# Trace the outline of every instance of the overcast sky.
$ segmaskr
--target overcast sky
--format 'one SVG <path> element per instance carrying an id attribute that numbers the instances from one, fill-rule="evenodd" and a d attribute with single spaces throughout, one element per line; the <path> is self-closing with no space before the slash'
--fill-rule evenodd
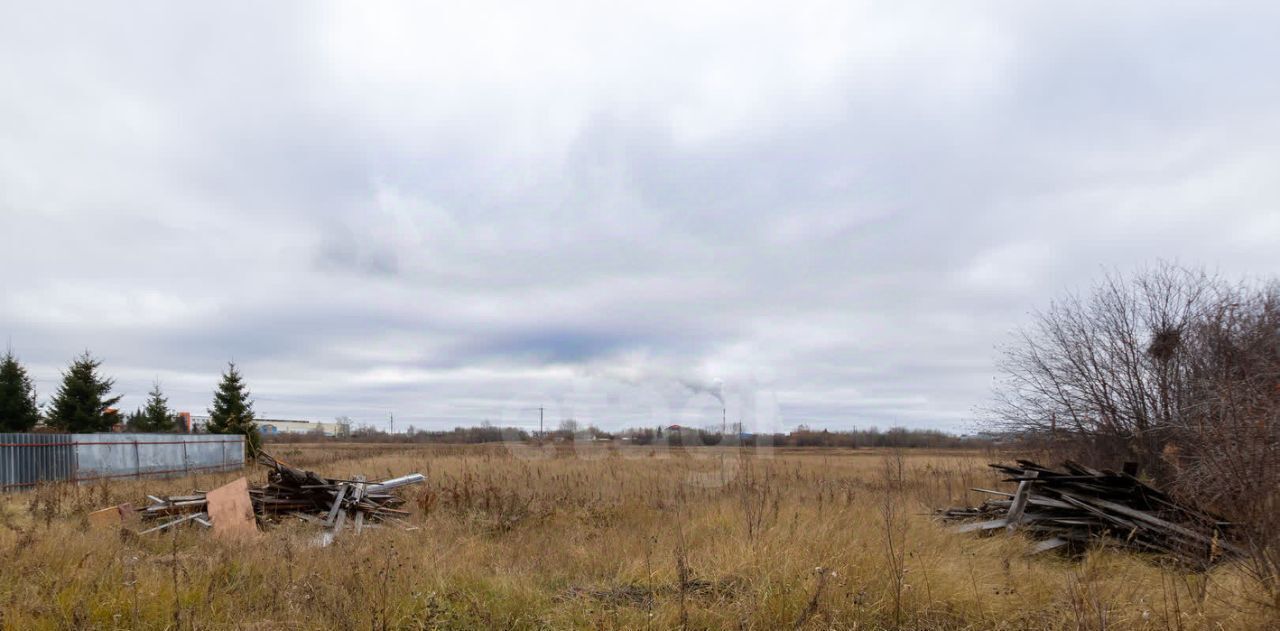
<path id="1" fill-rule="evenodd" d="M 990 394 L 997 346 L 1056 294 L 1086 286 L 1107 269 L 1130 270 L 1164 257 L 1246 278 L 1280 271 L 1280 6 L 1273 2 L 848 2 L 345 2 L 66 3 L 0 1 L 0 328 L 48 400 L 66 363 L 86 348 L 100 358 L 130 411 L 158 378 L 176 408 L 203 414 L 221 370 L 234 358 L 252 387 L 259 416 L 354 421 L 432 428 L 491 421 L 536 426 L 539 405 L 551 423 L 566 415 L 611 428 L 665 422 L 719 423 L 722 388 L 731 418 L 763 427 L 932 427 L 964 432 Z"/>

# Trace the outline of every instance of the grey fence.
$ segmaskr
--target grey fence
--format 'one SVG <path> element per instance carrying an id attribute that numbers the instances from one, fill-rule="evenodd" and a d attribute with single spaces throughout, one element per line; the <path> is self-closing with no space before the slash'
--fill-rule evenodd
<path id="1" fill-rule="evenodd" d="M 112 478 L 182 475 L 193 472 L 239 469 L 244 466 L 245 448 L 244 437 L 240 435 L 206 435 L 110 433 L 106 434 L 0 434 L 0 490 L 16 490 L 31 487 L 40 482 L 66 480 L 84 481 Z"/>
<path id="2" fill-rule="evenodd" d="M 30 487 L 43 480 L 70 480 L 75 474 L 75 450 L 71 434 L 34 434 L 0 433 L 0 490 L 12 490 Z"/>

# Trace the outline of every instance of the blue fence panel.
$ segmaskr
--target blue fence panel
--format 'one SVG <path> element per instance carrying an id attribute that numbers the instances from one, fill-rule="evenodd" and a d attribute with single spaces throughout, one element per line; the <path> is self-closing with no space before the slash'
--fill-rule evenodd
<path id="1" fill-rule="evenodd" d="M 46 434 L 0 433 L 0 490 L 19 490 L 34 487 L 38 482 L 70 479 L 74 475 L 75 457 L 72 434 Z"/>
<path id="2" fill-rule="evenodd" d="M 0 433 L 0 491 L 26 489 L 44 481 L 74 480 L 85 481 L 107 478 L 182 475 L 189 473 L 240 469 L 244 466 L 245 442 L 242 435 L 215 435 L 112 433 L 90 434 L 22 434 Z"/>
<path id="3" fill-rule="evenodd" d="M 201 435 L 192 437 L 199 439 L 186 444 L 186 455 L 189 468 L 199 470 L 227 468 L 237 468 L 243 466 L 245 458 L 245 444 L 243 435 Z"/>
<path id="4" fill-rule="evenodd" d="M 240 435 L 206 435 L 114 433 L 110 434 L 76 434 L 77 479 L 84 480 L 114 477 L 172 475 L 205 471 L 228 470 L 242 467 L 244 463 L 244 437 Z"/>

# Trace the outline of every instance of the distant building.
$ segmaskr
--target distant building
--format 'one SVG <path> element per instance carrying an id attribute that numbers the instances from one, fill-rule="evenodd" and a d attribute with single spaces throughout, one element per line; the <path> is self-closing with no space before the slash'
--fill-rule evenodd
<path id="1" fill-rule="evenodd" d="M 190 419 L 190 427 L 189 431 L 193 433 L 204 432 L 211 419 L 208 415 L 189 415 Z M 189 413 L 180 413 L 184 415 Z"/>
<path id="2" fill-rule="evenodd" d="M 264 435 L 285 434 L 299 434 L 318 433 L 328 437 L 344 437 L 350 435 L 350 425 L 346 423 L 330 422 L 323 422 L 303 420 L 257 418 L 254 422 L 260 433 Z M 206 415 L 191 415 L 185 412 L 179 414 L 187 416 L 190 432 L 203 431 L 211 419 Z"/>
<path id="3" fill-rule="evenodd" d="M 328 437 L 343 436 L 349 435 L 350 428 L 349 424 L 334 422 L 318 422 L 303 420 L 265 419 L 256 419 L 255 424 L 262 435 L 283 434 L 301 434 L 318 433 Z"/>

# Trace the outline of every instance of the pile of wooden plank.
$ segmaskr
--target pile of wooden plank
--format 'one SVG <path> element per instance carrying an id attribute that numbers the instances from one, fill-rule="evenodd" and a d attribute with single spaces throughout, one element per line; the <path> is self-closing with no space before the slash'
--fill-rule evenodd
<path id="1" fill-rule="evenodd" d="M 161 497 L 148 495 L 149 505 L 137 510 L 144 522 L 161 522 L 138 533 L 145 534 L 184 524 L 194 524 L 215 529 L 219 513 L 227 515 L 223 522 L 245 519 L 250 523 L 264 523 L 282 517 L 293 517 L 324 526 L 330 535 L 326 542 L 348 525 L 357 534 L 366 528 L 389 524 L 415 529 L 403 520 L 411 513 L 399 508 L 406 501 L 392 493 L 393 489 L 425 481 L 425 477 L 418 473 L 382 481 L 368 481 L 362 475 L 349 479 L 332 479 L 292 467 L 264 453 L 258 457 L 258 463 L 271 469 L 266 485 L 248 488 L 241 478 L 227 487 L 239 484 L 239 488 L 229 490 L 225 496 L 213 497 L 222 489 L 179 496 Z M 241 497 L 246 508 L 242 511 L 234 505 Z"/>
<path id="2" fill-rule="evenodd" d="M 963 522 L 955 531 L 984 533 L 1021 531 L 1039 540 L 1032 553 L 1056 549 L 1080 551 L 1098 543 L 1168 556 L 1195 567 L 1207 567 L 1226 558 L 1240 554 L 1242 550 L 1230 542 L 1231 524 L 1212 514 L 1178 502 L 1127 473 L 1093 469 L 1068 461 L 1058 471 L 1024 460 L 1018 460 L 1016 466 L 994 464 L 990 466 L 1009 475 L 1006 481 L 1018 483 L 1013 493 L 983 489 L 972 490 L 998 497 L 975 507 L 948 508 L 936 512 L 946 522 Z"/>
<path id="3" fill-rule="evenodd" d="M 426 481 L 424 475 L 417 473 L 378 482 L 369 482 L 361 475 L 348 480 L 324 478 L 311 471 L 305 471 L 291 467 L 266 454 L 259 455 L 259 463 L 271 468 L 267 484 L 250 490 L 256 514 L 262 515 L 286 513 L 331 528 L 335 533 L 342 530 L 344 524 L 349 523 L 357 534 L 371 522 L 389 522 L 405 526 L 403 519 L 411 513 L 397 508 L 406 501 L 391 493 L 393 489 Z"/>

